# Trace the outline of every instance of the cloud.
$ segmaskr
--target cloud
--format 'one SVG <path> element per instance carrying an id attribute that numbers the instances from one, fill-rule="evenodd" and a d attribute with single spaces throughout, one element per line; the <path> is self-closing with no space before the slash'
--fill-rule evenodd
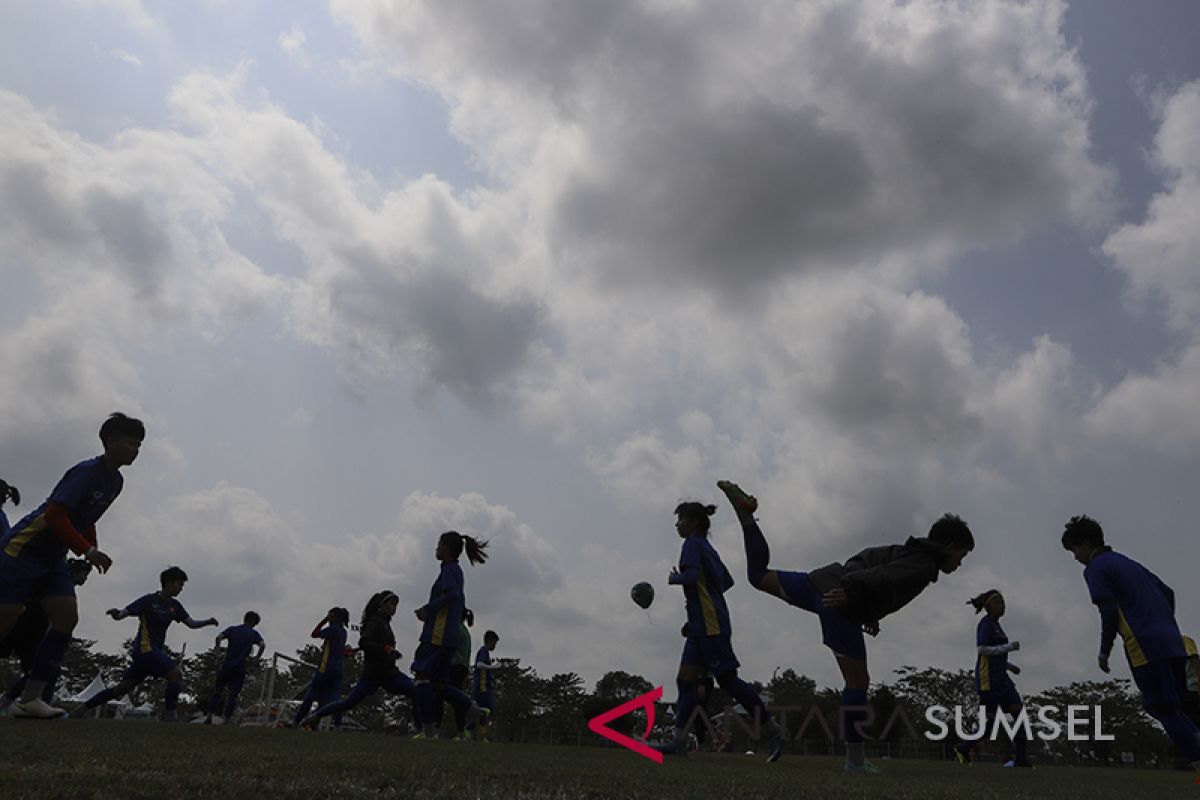
<path id="1" fill-rule="evenodd" d="M 1163 174 L 1165 186 L 1151 201 L 1143 222 L 1121 225 L 1109 235 L 1103 244 L 1103 251 L 1126 278 L 1135 300 L 1153 296 L 1165 302 L 1169 324 L 1179 331 L 1193 332 L 1200 317 L 1200 272 L 1195 268 L 1200 253 L 1200 232 L 1194 222 L 1194 210 L 1200 199 L 1200 90 L 1200 82 L 1192 82 L 1183 86 L 1162 103 L 1160 127 L 1154 141 L 1153 162 Z"/>
<path id="2" fill-rule="evenodd" d="M 141 59 L 123 49 L 119 49 L 112 52 L 112 55 L 116 58 L 132 65 L 140 69 L 143 67 L 143 63 Z"/>
<path id="3" fill-rule="evenodd" d="M 334 13 L 407 76 L 434 85 L 451 107 L 453 128 L 501 181 L 525 191 L 544 219 L 553 257 L 595 279 L 597 288 L 692 285 L 722 291 L 752 288 L 814 269 L 931 268 L 951 254 L 987 242 L 1008 241 L 1055 218 L 1089 223 L 1104 219 L 1113 175 L 1088 157 L 1088 103 L 1084 71 L 1059 32 L 1064 6 L 1056 2 L 990 4 L 985 8 L 938 3 L 760 4 L 740 10 L 709 3 L 669 5 L 629 0 L 600 9 L 566 8 L 549 2 L 516 13 L 499 3 L 486 12 L 458 3 L 333 3 Z"/>
<path id="4" fill-rule="evenodd" d="M 303 56 L 303 48 L 307 41 L 307 37 L 304 31 L 298 26 L 293 26 L 290 30 L 285 33 L 280 34 L 278 41 L 279 48 L 285 53 L 294 57 L 299 57 Z"/>

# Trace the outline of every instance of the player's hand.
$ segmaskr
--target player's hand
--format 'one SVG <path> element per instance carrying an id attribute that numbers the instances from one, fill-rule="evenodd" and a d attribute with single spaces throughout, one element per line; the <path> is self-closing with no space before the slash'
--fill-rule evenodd
<path id="1" fill-rule="evenodd" d="M 878 621 L 872 621 L 862 625 L 863 632 L 870 636 L 874 637 L 878 635 L 880 631 L 880 626 Z"/>
<path id="2" fill-rule="evenodd" d="M 116 620 L 120 618 L 121 610 L 116 608 L 109 608 L 105 613 L 109 616 Z"/>
<path id="3" fill-rule="evenodd" d="M 426 619 L 426 612 L 424 606 L 415 610 L 414 613 L 418 620 L 424 622 Z"/>
<path id="4" fill-rule="evenodd" d="M 384 644 L 382 647 L 383 652 L 386 654 L 391 654 L 394 650 L 393 645 Z"/>
<path id="5" fill-rule="evenodd" d="M 680 632 L 683 637 L 686 638 L 688 637 L 688 627 L 686 622 L 681 626 L 681 630 Z"/>
<path id="6" fill-rule="evenodd" d="M 93 547 L 83 556 L 87 563 L 93 566 L 102 574 L 106 573 L 111 567 L 113 563 L 111 558 L 97 548 Z"/>
<path id="7" fill-rule="evenodd" d="M 1108 675 L 1111 671 L 1109 665 L 1109 656 L 1102 654 L 1098 656 L 1098 665 L 1101 671 Z"/>
<path id="8" fill-rule="evenodd" d="M 848 603 L 848 597 L 844 589 L 839 587 L 828 591 L 822 597 L 823 602 L 826 607 L 845 607 Z"/>
<path id="9" fill-rule="evenodd" d="M 345 646 L 343 649 L 343 655 L 348 658 L 353 656 L 356 651 L 353 647 L 349 646 Z"/>
<path id="10" fill-rule="evenodd" d="M 1012 664 L 1007 665 L 1008 670 L 1015 675 L 1019 675 L 1021 671 L 1019 667 Z"/>
<path id="11" fill-rule="evenodd" d="M 1020 650 L 1020 645 L 1019 641 L 1012 641 L 1008 644 L 1010 644 L 1010 651 L 1016 652 Z"/>
<path id="12" fill-rule="evenodd" d="M 20 505 L 20 494 L 17 488 L 8 484 L 0 478 L 0 505 L 3 505 L 6 499 L 11 499 L 14 506 Z"/>
<path id="13" fill-rule="evenodd" d="M 214 617 L 210 617 L 206 622 L 207 625 L 212 626 L 219 626 L 219 621 Z"/>

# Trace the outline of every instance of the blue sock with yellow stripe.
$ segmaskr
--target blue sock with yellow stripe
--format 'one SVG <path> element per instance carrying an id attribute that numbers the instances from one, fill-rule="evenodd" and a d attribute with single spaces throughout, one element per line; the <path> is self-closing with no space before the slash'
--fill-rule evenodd
<path id="1" fill-rule="evenodd" d="M 36 652 L 34 662 L 29 674 L 30 682 L 42 682 L 47 683 L 54 680 L 57 676 L 62 662 L 72 638 L 70 634 L 49 629 L 43 638 Z M 43 688 L 39 685 L 39 691 Z"/>
<path id="2" fill-rule="evenodd" d="M 854 744 L 862 743 L 865 739 L 859 728 L 860 724 L 865 723 L 868 717 L 868 697 L 867 690 L 855 688 L 844 688 L 841 702 L 843 733 L 844 739 L 847 743 Z"/>
<path id="3" fill-rule="evenodd" d="M 690 720 L 699 701 L 697 687 L 694 681 L 677 679 L 678 700 L 677 698 L 675 722 L 677 740 L 683 740 L 685 733 L 685 727 Z"/>

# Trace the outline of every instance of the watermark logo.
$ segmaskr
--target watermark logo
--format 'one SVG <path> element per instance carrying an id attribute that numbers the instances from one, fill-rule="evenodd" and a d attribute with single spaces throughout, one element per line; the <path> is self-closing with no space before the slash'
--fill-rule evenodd
<path id="1" fill-rule="evenodd" d="M 653 727 L 655 718 L 655 703 L 662 699 L 663 687 L 659 686 L 651 691 L 620 705 L 589 720 L 588 725 L 589 730 L 661 765 L 663 761 L 663 754 L 650 747 L 643 741 L 639 741 L 611 729 L 607 726 L 611 721 L 644 707 L 648 716 L 647 727 L 642 739 L 647 739 Z"/>

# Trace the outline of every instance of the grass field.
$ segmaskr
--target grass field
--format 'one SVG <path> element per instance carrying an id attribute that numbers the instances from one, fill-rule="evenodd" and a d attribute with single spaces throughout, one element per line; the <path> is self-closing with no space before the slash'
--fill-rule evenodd
<path id="1" fill-rule="evenodd" d="M 1120 800 L 1200 798 L 1200 787 L 1184 772 L 1062 767 L 1021 770 L 910 760 L 877 761 L 886 773 L 879 776 L 842 776 L 840 760 L 828 757 L 788 757 L 771 766 L 760 757 L 708 754 L 669 759 L 662 767 L 620 748 L 414 741 L 395 736 L 89 720 L 38 722 L 0 718 L 0 799 L 13 800 L 156 798 L 218 798 L 280 800 L 303 797 L 332 798 L 684 798 L 747 798 L 912 800 L 986 799 Z"/>

